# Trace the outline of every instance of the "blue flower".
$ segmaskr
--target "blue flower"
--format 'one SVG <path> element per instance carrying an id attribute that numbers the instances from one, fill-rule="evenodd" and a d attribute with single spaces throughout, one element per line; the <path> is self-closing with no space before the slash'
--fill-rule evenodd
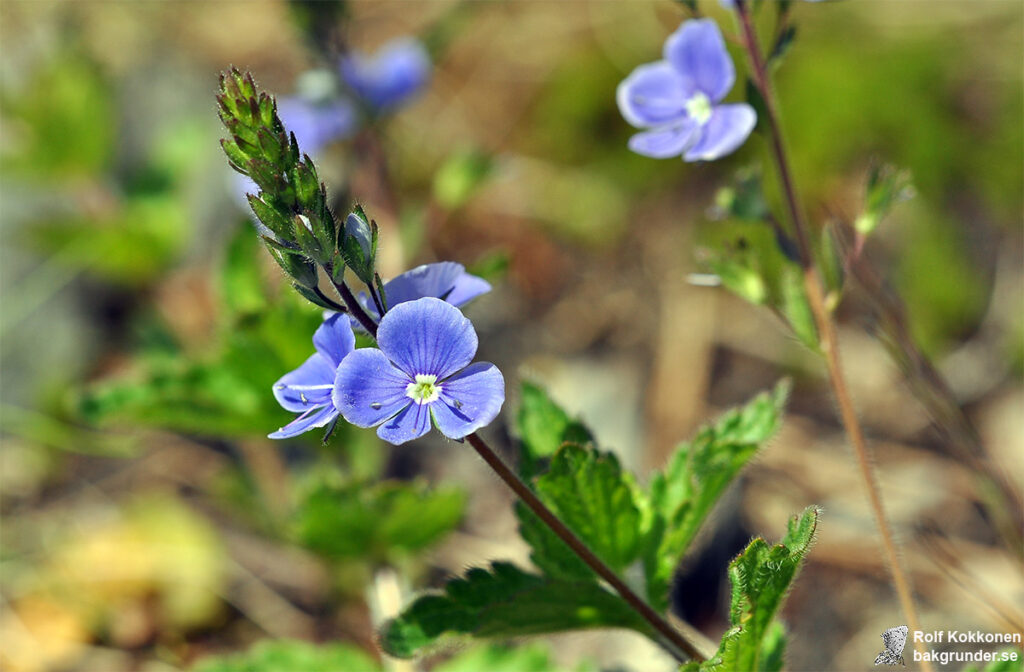
<path id="1" fill-rule="evenodd" d="M 664 60 L 637 67 L 617 88 L 617 101 L 621 114 L 631 125 L 645 130 L 629 139 L 631 151 L 653 158 L 668 158 L 681 155 L 685 161 L 704 161 L 717 159 L 734 151 L 746 140 L 756 123 L 756 113 L 749 104 L 720 104 L 735 82 L 735 70 L 718 26 L 711 19 L 687 20 L 666 41 L 663 51 Z"/>
<path id="2" fill-rule="evenodd" d="M 441 262 L 422 265 L 393 278 L 384 284 L 385 295 L 388 310 L 397 305 L 425 297 L 432 297 L 442 299 L 455 306 L 462 306 L 477 297 L 491 290 L 491 285 L 480 277 L 467 273 L 462 265 L 454 262 Z M 375 321 L 378 317 L 378 312 L 365 293 L 359 293 L 358 301 Z M 357 322 L 353 319 L 353 327 L 361 328 Z"/>
<path id="3" fill-rule="evenodd" d="M 347 320 L 337 313 L 326 319 L 312 337 L 316 352 L 295 370 L 283 376 L 273 385 L 273 394 L 284 409 L 301 414 L 293 422 L 271 434 L 269 438 L 279 439 L 290 438 L 314 428 L 325 426 L 337 417 L 338 411 L 331 398 L 337 369 L 340 363 L 354 350 L 355 338 Z"/>
<path id="4" fill-rule="evenodd" d="M 342 77 L 355 94 L 371 107 L 380 110 L 400 105 L 419 93 L 430 77 L 431 63 L 426 50 L 421 43 L 412 38 L 405 37 L 394 40 L 386 44 L 373 55 L 369 55 L 353 52 L 342 58 L 339 65 Z"/>
<path id="5" fill-rule="evenodd" d="M 492 363 L 470 363 L 477 351 L 478 339 L 472 325 L 459 309 L 439 299 L 427 297 L 398 304 L 386 313 L 379 324 L 377 340 L 379 348 L 356 349 L 341 362 L 334 382 L 333 403 L 347 421 L 359 427 L 378 426 L 377 435 L 396 446 L 422 436 L 430 429 L 431 421 L 448 438 L 461 439 L 491 422 L 501 409 L 505 396 L 503 375 Z"/>

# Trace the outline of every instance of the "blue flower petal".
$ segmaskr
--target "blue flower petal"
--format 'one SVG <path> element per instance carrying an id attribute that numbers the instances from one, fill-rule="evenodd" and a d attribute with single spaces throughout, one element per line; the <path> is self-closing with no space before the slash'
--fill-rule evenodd
<path id="1" fill-rule="evenodd" d="M 445 299 L 449 303 L 455 306 L 462 306 L 477 297 L 490 291 L 492 288 L 490 284 L 482 278 L 468 273 L 463 272 L 455 281 L 454 287 L 450 291 Z"/>
<path id="2" fill-rule="evenodd" d="M 505 396 L 504 377 L 495 365 L 484 362 L 477 362 L 441 383 L 442 390 L 439 399 L 430 405 L 435 424 L 442 433 L 450 438 L 461 439 L 488 424 L 496 417 L 503 404 Z"/>
<path id="3" fill-rule="evenodd" d="M 363 348 L 350 353 L 339 366 L 334 380 L 333 403 L 347 421 L 359 427 L 372 427 L 390 418 L 413 401 L 406 394 L 406 388 L 412 379 L 394 367 L 384 354 L 376 348 Z"/>
<path id="4" fill-rule="evenodd" d="M 735 69 L 717 24 L 711 19 L 687 20 L 669 37 L 664 47 L 664 58 L 671 63 L 679 74 L 692 80 L 698 89 L 710 98 L 712 102 L 719 102 L 731 89 L 735 81 Z"/>
<path id="5" fill-rule="evenodd" d="M 639 154 L 653 158 L 668 158 L 681 155 L 696 140 L 698 127 L 696 123 L 690 120 L 684 120 L 675 124 L 636 134 L 630 138 L 628 145 L 631 150 Z"/>
<path id="6" fill-rule="evenodd" d="M 454 262 L 440 262 L 418 266 L 384 283 L 384 289 L 388 307 L 425 297 L 441 298 L 455 306 L 460 306 L 485 293 L 491 291 L 491 285 L 481 278 L 467 273 L 462 265 Z M 357 294 L 357 301 L 375 321 L 379 317 L 376 308 L 364 291 Z M 355 330 L 365 331 L 353 317 L 350 322 Z"/>
<path id="7" fill-rule="evenodd" d="M 355 108 L 350 101 L 340 98 L 331 100 L 321 104 L 299 97 L 287 97 L 279 99 L 277 104 L 278 114 L 287 131 L 294 133 L 301 152 L 312 155 L 319 153 L 325 146 L 335 141 L 346 137 L 356 130 L 358 118 Z"/>
<path id="8" fill-rule="evenodd" d="M 624 80 L 618 85 L 616 99 L 621 113 L 628 123 L 639 128 L 644 128 L 662 125 L 684 116 L 686 100 L 693 92 L 693 88 L 668 61 L 661 61 L 639 66 Z"/>
<path id="9" fill-rule="evenodd" d="M 462 265 L 454 262 L 441 262 L 418 266 L 386 282 L 384 287 L 389 308 L 404 302 L 426 297 L 440 298 L 447 295 L 454 289 L 459 278 L 465 274 L 465 270 Z"/>
<path id="10" fill-rule="evenodd" d="M 273 386 L 273 394 L 283 408 L 293 412 L 305 412 L 315 407 L 330 403 L 335 375 L 335 367 L 319 353 L 315 353 L 296 369 L 280 378 Z"/>
<path id="11" fill-rule="evenodd" d="M 464 317 L 459 309 L 439 299 L 428 297 L 413 301 L 401 303 L 389 309 L 379 324 L 377 338 L 380 349 L 398 368 L 412 377 L 418 374 L 435 375 L 440 381 L 467 366 L 475 355 L 478 344 L 477 336 L 470 321 Z"/>
<path id="12" fill-rule="evenodd" d="M 385 45 L 372 56 L 358 53 L 353 53 L 342 59 L 340 65 L 342 77 L 355 93 L 371 106 L 380 109 L 393 107 L 406 101 L 418 93 L 429 79 L 431 68 L 429 56 L 421 43 L 411 38 L 400 38 Z"/>
<path id="13" fill-rule="evenodd" d="M 715 108 L 707 124 L 703 127 L 700 139 L 686 151 L 684 157 L 685 161 L 708 161 L 720 158 L 736 150 L 747 138 L 756 124 L 756 113 L 750 105 L 742 103 L 739 104 L 722 105 Z"/>
<path id="14" fill-rule="evenodd" d="M 380 438 L 394 445 L 399 445 L 424 435 L 430 428 L 430 412 L 428 406 L 415 403 L 410 403 L 406 408 L 378 428 L 377 433 Z"/>
<path id="15" fill-rule="evenodd" d="M 353 351 L 355 346 L 355 337 L 348 320 L 340 314 L 336 313 L 326 319 L 316 331 L 313 337 L 313 342 L 317 352 L 336 368 L 346 356 Z"/>
<path id="16" fill-rule="evenodd" d="M 312 408 L 289 424 L 275 432 L 268 435 L 268 438 L 277 439 L 284 439 L 293 437 L 315 428 L 325 426 L 337 416 L 339 412 L 329 403 L 318 409 Z"/>

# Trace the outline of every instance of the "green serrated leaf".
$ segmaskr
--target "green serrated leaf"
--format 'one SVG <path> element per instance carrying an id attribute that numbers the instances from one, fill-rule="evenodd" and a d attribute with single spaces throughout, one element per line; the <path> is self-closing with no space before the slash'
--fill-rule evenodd
<path id="1" fill-rule="evenodd" d="M 384 668 L 364 650 L 347 644 L 318 645 L 308 642 L 293 640 L 272 640 L 257 643 L 248 652 L 205 658 L 191 668 L 193 672 L 340 672 L 379 672 Z"/>
<path id="2" fill-rule="evenodd" d="M 521 387 L 521 403 L 517 419 L 518 430 L 523 449 L 521 457 L 520 471 L 524 478 L 529 478 L 540 470 L 540 461 L 553 455 L 566 442 L 584 444 L 593 441 L 590 431 L 579 422 L 570 418 L 564 410 L 552 401 L 541 387 L 525 380 Z"/>
<path id="3" fill-rule="evenodd" d="M 756 538 L 729 566 L 729 575 L 733 588 L 730 612 L 731 629 L 723 636 L 719 650 L 714 657 L 700 664 L 692 663 L 682 668 L 688 672 L 756 672 L 775 668 L 778 652 L 777 632 L 772 629 L 772 622 L 801 564 L 813 541 L 820 511 L 815 507 L 809 507 L 799 516 L 795 516 L 789 523 L 787 535 L 780 544 L 771 546 L 762 539 Z"/>
<path id="4" fill-rule="evenodd" d="M 535 479 L 535 489 L 547 506 L 603 561 L 616 572 L 620 572 L 638 558 L 642 540 L 640 526 L 641 516 L 634 497 L 634 488 L 630 475 L 622 470 L 614 454 L 600 452 L 591 447 L 586 448 L 573 444 L 564 444 L 553 457 L 548 472 Z"/>
<path id="5" fill-rule="evenodd" d="M 472 568 L 462 577 L 448 582 L 443 593 L 420 597 L 383 628 L 380 639 L 381 646 L 388 654 L 401 658 L 410 658 L 422 652 L 447 633 L 469 635 L 480 638 L 506 638 L 600 627 L 618 627 L 632 629 L 651 636 L 650 628 L 622 599 L 593 582 L 548 578 L 528 573 L 508 563 L 494 562 L 489 569 Z"/>
<path id="6" fill-rule="evenodd" d="M 519 533 L 522 538 L 531 548 L 531 561 L 548 576 L 581 580 L 595 580 L 594 572 L 564 542 L 527 507 L 521 502 L 517 502 L 515 510 L 519 523 Z"/>
<path id="7" fill-rule="evenodd" d="M 777 430 L 781 422 L 790 387 L 789 380 L 782 380 L 771 393 L 762 393 L 743 407 L 726 412 L 714 425 L 701 428 L 693 440 L 680 446 L 663 472 L 654 474 L 649 485 L 649 502 L 652 519 L 647 546 L 644 551 L 644 565 L 648 583 L 648 599 L 655 608 L 664 608 L 667 604 L 667 593 L 675 568 L 720 496 L 746 463 Z"/>

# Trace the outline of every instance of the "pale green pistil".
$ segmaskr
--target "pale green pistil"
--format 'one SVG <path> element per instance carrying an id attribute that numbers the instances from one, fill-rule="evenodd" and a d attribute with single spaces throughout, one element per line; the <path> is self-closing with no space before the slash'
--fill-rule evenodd
<path id="1" fill-rule="evenodd" d="M 685 102 L 685 107 L 688 115 L 700 125 L 706 124 L 712 116 L 712 105 L 710 99 L 703 93 L 697 92 Z"/>
<path id="2" fill-rule="evenodd" d="M 421 405 L 433 402 L 439 397 L 442 387 L 436 384 L 437 376 L 428 374 L 417 374 L 415 377 L 415 382 L 410 382 L 406 388 L 406 395 L 417 403 Z"/>

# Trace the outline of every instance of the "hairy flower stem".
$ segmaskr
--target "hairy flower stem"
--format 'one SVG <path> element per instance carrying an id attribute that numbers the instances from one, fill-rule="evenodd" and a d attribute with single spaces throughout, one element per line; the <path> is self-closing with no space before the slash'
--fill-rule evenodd
<path id="1" fill-rule="evenodd" d="M 825 304 L 823 286 L 808 237 L 808 227 L 797 198 L 766 68 L 758 46 L 756 35 L 745 0 L 737 0 L 736 9 L 743 35 L 743 44 L 751 62 L 754 83 L 764 101 L 764 112 L 769 128 L 771 147 L 797 243 L 805 290 L 820 336 L 820 344 L 843 425 L 853 447 L 860 473 L 868 493 L 870 506 L 880 534 L 885 555 L 902 609 L 911 632 L 920 630 L 920 623 L 913 600 L 910 583 L 902 566 L 891 527 L 888 521 L 874 469 L 871 455 L 855 412 L 842 367 L 836 327 Z M 932 670 L 930 663 L 923 659 L 920 666 L 927 672 Z M 923 642 L 914 641 L 915 649 L 924 654 Z"/>
<path id="2" fill-rule="evenodd" d="M 551 511 L 529 487 L 497 454 L 480 436 L 474 433 L 464 437 L 480 456 L 517 496 L 575 553 L 600 577 L 610 585 L 657 633 L 660 644 L 679 662 L 689 660 L 704 661 L 707 656 L 698 646 L 690 641 L 640 597 Z M 351 291 L 343 281 L 335 284 L 351 313 L 367 330 L 372 336 L 376 337 L 377 325 L 356 300 Z"/>
<path id="3" fill-rule="evenodd" d="M 680 662 L 690 659 L 698 661 L 705 661 L 705 656 L 695 644 L 691 642 L 633 591 L 572 532 L 502 460 L 478 434 L 470 434 L 466 438 L 480 456 L 529 508 L 582 560 L 600 577 L 610 585 L 658 634 L 662 646 Z"/>

